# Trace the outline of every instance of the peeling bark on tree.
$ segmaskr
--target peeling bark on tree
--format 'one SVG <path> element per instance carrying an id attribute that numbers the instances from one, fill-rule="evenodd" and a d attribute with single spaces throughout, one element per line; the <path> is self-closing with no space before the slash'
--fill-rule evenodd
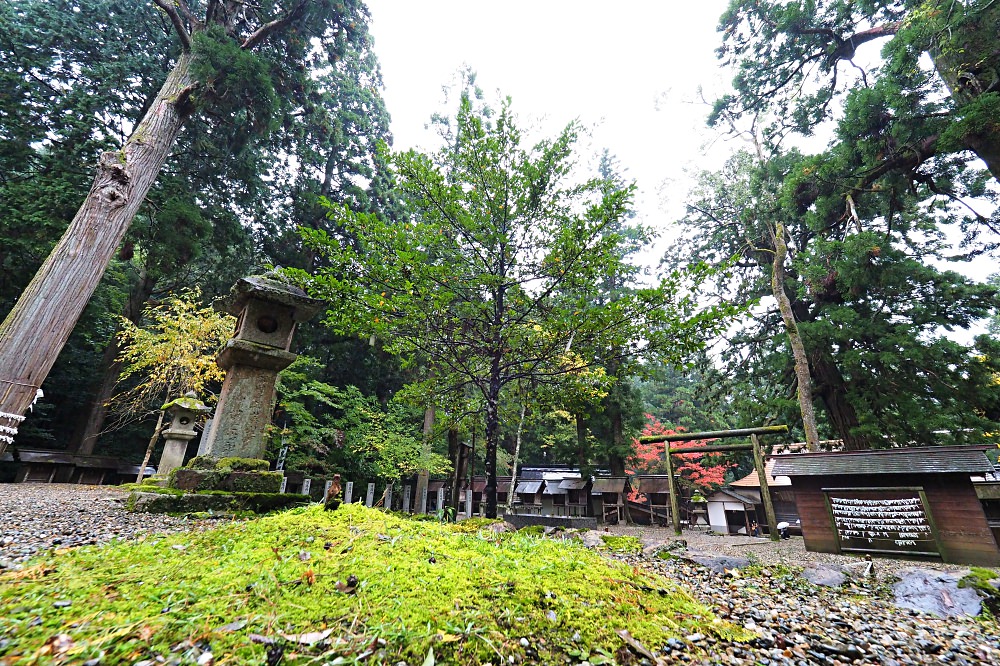
<path id="1" fill-rule="evenodd" d="M 101 279 L 105 269 L 122 240 L 191 111 L 187 97 L 195 82 L 190 70 L 192 55 L 186 51 L 179 57 L 151 107 L 121 150 L 101 155 L 95 180 L 90 192 L 62 238 L 36 274 L 0 327 L 0 411 L 23 415 L 51 368 Z"/>
<path id="2" fill-rule="evenodd" d="M 772 229 L 775 250 L 773 260 L 771 282 L 772 292 L 778 304 L 792 351 L 798 388 L 797 394 L 805 432 L 808 451 L 819 451 L 819 440 L 813 403 L 812 382 L 808 359 L 792 310 L 790 300 L 784 290 L 784 262 L 788 251 L 783 223 L 776 222 Z"/>

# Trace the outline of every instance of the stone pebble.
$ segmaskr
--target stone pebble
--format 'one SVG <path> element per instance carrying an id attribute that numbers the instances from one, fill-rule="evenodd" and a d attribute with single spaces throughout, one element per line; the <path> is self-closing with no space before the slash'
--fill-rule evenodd
<path id="1" fill-rule="evenodd" d="M 680 538 L 687 542 L 687 549 L 678 549 L 680 555 L 691 551 L 733 558 L 744 557 L 764 566 L 753 577 L 731 569 L 716 571 L 685 558 L 663 559 L 650 554 L 617 556 L 633 565 L 654 571 L 678 582 L 720 617 L 755 634 L 752 643 L 713 641 L 702 634 L 690 635 L 666 645 L 661 657 L 665 663 L 750 665 L 815 665 L 879 664 L 885 666 L 920 664 L 1000 664 L 1000 640 L 996 622 L 968 616 L 949 617 L 897 607 L 892 594 L 892 580 L 915 565 L 912 561 L 875 558 L 871 577 L 847 579 L 839 586 L 817 586 L 799 575 L 790 575 L 776 565 L 786 565 L 796 571 L 804 567 L 849 567 L 859 562 L 859 557 L 807 552 L 800 536 L 777 543 L 750 537 L 719 536 L 687 531 Z M 676 542 L 673 531 L 630 526 L 610 527 L 609 532 L 637 536 L 647 544 Z M 954 574 L 969 570 L 955 565 L 921 562 L 918 566 Z"/>
<path id="2" fill-rule="evenodd" d="M 128 494 L 119 487 L 64 484 L 21 483 L 0 485 L 0 569 L 18 568 L 29 557 L 51 549 L 105 543 L 115 539 L 124 540 L 136 538 L 142 534 L 186 532 L 195 529 L 202 529 L 216 522 L 209 520 L 197 520 L 163 515 L 127 512 L 124 507 Z"/>

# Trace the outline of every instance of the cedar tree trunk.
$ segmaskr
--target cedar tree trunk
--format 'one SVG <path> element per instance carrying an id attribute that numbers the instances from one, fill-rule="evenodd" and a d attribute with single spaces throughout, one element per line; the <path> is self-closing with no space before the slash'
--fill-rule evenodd
<path id="1" fill-rule="evenodd" d="M 106 268 L 160 170 L 186 120 L 193 110 L 188 98 L 195 82 L 190 71 L 192 55 L 186 50 L 179 57 L 151 107 L 121 150 L 101 154 L 95 180 L 89 194 L 61 239 L 0 326 L 0 412 L 23 415 L 51 368 L 101 279 Z M 0 454 L 4 447 L 0 441 Z"/>

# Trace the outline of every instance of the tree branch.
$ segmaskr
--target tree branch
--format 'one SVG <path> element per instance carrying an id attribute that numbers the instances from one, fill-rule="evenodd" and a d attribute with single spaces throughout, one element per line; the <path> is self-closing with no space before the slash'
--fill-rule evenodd
<path id="1" fill-rule="evenodd" d="M 255 47 L 263 41 L 273 33 L 282 30 L 294 21 L 298 19 L 304 11 L 309 0 L 299 0 L 299 2 L 283 16 L 267 23 L 263 25 L 246 39 L 241 46 L 242 49 L 249 50 Z"/>
<path id="2" fill-rule="evenodd" d="M 155 5 L 161 8 L 169 17 L 182 44 L 183 50 L 190 51 L 191 47 L 191 37 L 184 25 L 184 21 L 177 9 L 177 1 L 165 0 L 154 0 Z"/>

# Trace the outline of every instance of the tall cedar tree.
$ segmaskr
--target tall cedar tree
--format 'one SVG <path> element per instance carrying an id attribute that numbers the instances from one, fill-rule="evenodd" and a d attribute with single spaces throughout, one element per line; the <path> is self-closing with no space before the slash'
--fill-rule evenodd
<path id="1" fill-rule="evenodd" d="M 997 308 L 996 287 L 976 283 L 953 271 L 939 269 L 951 246 L 941 228 L 950 220 L 939 211 L 917 207 L 917 194 L 891 196 L 891 201 L 871 195 L 866 199 L 887 213 L 884 218 L 864 220 L 864 228 L 843 234 L 824 225 L 823 209 L 832 204 L 828 198 L 804 211 L 796 199 L 804 172 L 821 160 L 788 153 L 761 164 L 754 155 L 739 153 L 719 173 L 704 173 L 684 219 L 686 233 L 670 256 L 679 263 L 692 254 L 710 262 L 728 262 L 733 255 L 739 258 L 721 289 L 737 301 L 754 301 L 772 291 L 774 222 L 781 222 L 788 236 L 789 262 L 785 265 L 783 285 L 808 355 L 817 399 L 828 435 L 843 439 L 849 450 L 897 444 L 968 441 L 996 428 L 994 388 L 989 380 L 997 365 L 996 342 L 983 335 L 967 346 L 952 339 L 948 331 L 965 329 Z M 731 378 L 723 392 L 734 411 L 753 415 L 754 422 L 772 418 L 794 422 L 796 375 L 786 350 L 783 324 L 773 311 L 763 311 L 733 336 L 722 357 Z"/>
<path id="2" fill-rule="evenodd" d="M 468 96 L 463 95 L 450 143 L 434 156 L 410 151 L 390 157 L 408 210 L 404 218 L 388 223 L 376 216 L 334 206 L 331 213 L 345 232 L 337 238 L 320 231 L 306 231 L 309 242 L 326 253 L 330 265 L 309 282 L 310 291 L 331 303 L 327 321 L 339 331 L 379 337 L 393 353 L 434 364 L 433 395 L 461 395 L 467 387 L 480 394 L 485 410 L 487 515 L 496 516 L 496 467 L 500 428 L 500 401 L 505 389 L 522 380 L 541 386 L 596 362 L 566 350 L 608 348 L 633 356 L 661 354 L 675 360 L 700 346 L 701 333 L 717 327 L 718 312 L 698 312 L 694 298 L 680 296 L 682 278 L 673 274 L 657 285 L 601 303 L 596 294 L 609 276 L 622 274 L 621 235 L 606 232 L 627 213 L 633 189 L 602 179 L 576 180 L 573 153 L 579 130 L 573 123 L 555 138 L 526 149 L 507 100 L 496 113 L 474 108 Z"/>
<path id="3" fill-rule="evenodd" d="M 270 0 L 247 7 L 241 2 L 214 0 L 190 6 L 182 0 L 154 0 L 155 10 L 145 5 L 134 12 L 160 11 L 173 27 L 181 47 L 160 89 L 120 149 L 102 153 L 92 189 L 63 236 L 0 327 L 0 413 L 23 414 L 71 332 L 185 124 L 198 112 L 214 114 L 222 120 L 219 131 L 233 132 L 235 138 L 271 129 L 284 98 L 280 92 L 302 86 L 308 61 L 319 51 L 335 56 L 366 37 L 366 8 L 355 0 Z M 30 69 L 19 72 L 22 78 L 32 77 Z"/>
<path id="4" fill-rule="evenodd" d="M 778 214 L 789 235 L 791 266 L 784 282 L 807 350 L 818 397 L 824 404 L 831 427 L 850 449 L 882 444 L 936 441 L 935 431 L 952 430 L 956 440 L 990 425 L 984 418 L 983 363 L 993 342 L 980 337 L 977 352 L 938 335 L 939 327 L 962 328 L 997 305 L 993 293 L 951 272 L 935 269 L 931 261 L 960 259 L 997 248 L 996 178 L 1000 175 L 1000 35 L 1000 5 L 987 0 L 957 3 L 944 0 L 851 2 L 845 0 L 786 2 L 734 0 L 719 22 L 724 41 L 718 52 L 724 63 L 737 66 L 733 93 L 717 101 L 710 121 L 741 131 L 751 126 L 775 152 L 771 191 L 780 191 L 779 211 L 764 211 L 758 206 L 750 216 Z M 737 240 L 736 252 L 758 265 L 775 249 L 773 239 L 759 238 L 748 221 L 726 241 L 721 219 L 734 216 L 696 204 L 693 217 L 702 219 L 701 236 L 715 223 L 716 249 Z M 836 129 L 828 151 L 809 159 L 779 155 L 778 147 L 791 135 L 809 136 L 823 125 Z M 943 236 L 949 226 L 963 233 L 962 255 L 951 254 Z M 972 406 L 963 417 L 961 404 Z"/>

